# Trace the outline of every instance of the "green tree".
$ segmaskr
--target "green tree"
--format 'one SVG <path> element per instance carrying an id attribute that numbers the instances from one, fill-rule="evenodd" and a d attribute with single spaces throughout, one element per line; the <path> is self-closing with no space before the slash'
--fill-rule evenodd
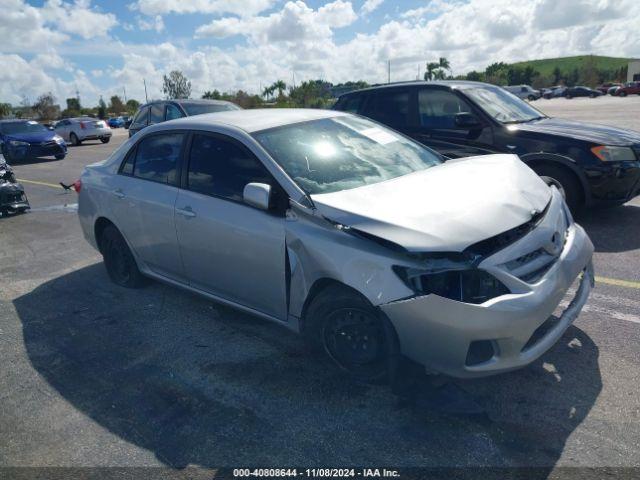
<path id="1" fill-rule="evenodd" d="M 126 109 L 127 113 L 132 115 L 133 114 L 137 111 L 140 106 L 140 102 L 134 99 L 129 99 L 126 103 Z"/>
<path id="2" fill-rule="evenodd" d="M 80 112 L 82 107 L 81 106 L 80 101 L 77 97 L 73 97 L 71 98 L 67 98 L 66 100 L 67 110 L 70 111 L 76 112 Z"/>
<path id="3" fill-rule="evenodd" d="M 553 76 L 553 83 L 557 85 L 558 84 L 559 84 L 563 76 L 561 71 L 559 67 L 557 65 L 553 70 L 552 74 Z"/>
<path id="4" fill-rule="evenodd" d="M 471 71 L 466 75 L 466 79 L 470 81 L 481 81 L 482 79 L 482 74 L 476 71 Z"/>
<path id="5" fill-rule="evenodd" d="M 11 104 L 9 103 L 0 103 L 0 118 L 2 118 L 7 117 L 11 115 L 13 110 Z"/>
<path id="6" fill-rule="evenodd" d="M 220 92 L 216 89 L 217 90 L 209 91 L 205 91 L 203 95 L 202 94 L 202 99 L 220 100 L 221 96 Z"/>
<path id="7" fill-rule="evenodd" d="M 107 108 L 106 104 L 102 98 L 101 96 L 98 105 L 97 114 L 99 119 L 104 119 L 106 118 L 106 114 Z"/>
<path id="8" fill-rule="evenodd" d="M 434 79 L 434 73 L 439 67 L 439 63 L 437 62 L 428 62 L 426 66 L 426 70 L 424 75 L 424 79 L 428 81 L 430 81 Z"/>
<path id="9" fill-rule="evenodd" d="M 287 87 L 286 83 L 282 80 L 278 80 L 270 87 L 274 89 L 274 93 L 277 89 L 278 93 L 278 98 L 283 98 L 283 92 L 285 91 Z"/>
<path id="10" fill-rule="evenodd" d="M 172 70 L 167 77 L 167 75 L 163 75 L 163 92 L 167 99 L 186 99 L 190 97 L 191 93 L 191 82 L 180 70 Z"/>
<path id="11" fill-rule="evenodd" d="M 275 92 L 275 89 L 272 84 L 271 86 L 268 86 L 263 89 L 262 96 L 265 98 L 270 98 L 272 97 L 274 92 Z"/>
<path id="12" fill-rule="evenodd" d="M 113 95 L 115 96 L 111 96 L 110 101 L 109 110 L 115 114 L 119 114 L 123 113 L 126 109 L 125 105 L 122 101 L 120 97 L 117 95 Z"/>
<path id="13" fill-rule="evenodd" d="M 55 105 L 55 98 L 51 92 L 49 92 L 39 96 L 33 106 L 33 109 L 39 119 L 46 120 L 51 120 L 55 119 L 58 115 L 59 111 L 59 106 Z"/>

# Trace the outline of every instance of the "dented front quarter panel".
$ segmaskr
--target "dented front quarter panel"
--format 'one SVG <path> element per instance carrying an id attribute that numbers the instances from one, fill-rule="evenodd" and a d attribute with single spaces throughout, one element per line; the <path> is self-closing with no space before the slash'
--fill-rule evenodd
<path id="1" fill-rule="evenodd" d="M 318 281 L 325 279 L 336 281 L 351 287 L 363 294 L 373 305 L 379 305 L 412 295 L 412 291 L 393 273 L 392 266 L 398 264 L 409 264 L 403 254 L 393 252 L 373 242 L 361 239 L 350 234 L 318 215 L 299 214 L 294 221 L 288 221 L 286 225 L 286 242 L 291 272 L 290 303 L 289 314 L 299 319 L 302 314 L 305 301 L 313 285 Z"/>

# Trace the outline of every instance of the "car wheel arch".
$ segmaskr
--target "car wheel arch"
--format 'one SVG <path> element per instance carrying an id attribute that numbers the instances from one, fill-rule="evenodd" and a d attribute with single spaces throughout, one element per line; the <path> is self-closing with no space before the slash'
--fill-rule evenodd
<path id="1" fill-rule="evenodd" d="M 94 223 L 94 236 L 99 252 L 102 253 L 102 235 L 104 231 L 108 226 L 113 225 L 117 230 L 117 226 L 109 218 L 102 216 L 98 217 Z"/>
<path id="2" fill-rule="evenodd" d="M 309 307 L 312 304 L 313 300 L 328 289 L 333 288 L 341 289 L 358 295 L 369 301 L 363 294 L 356 289 L 336 279 L 328 277 L 323 277 L 315 280 L 311 287 L 309 289 L 302 307 L 299 324 L 299 331 L 304 333 L 306 320 Z"/>
<path id="3" fill-rule="evenodd" d="M 521 160 L 528 166 L 535 171 L 537 166 L 546 165 L 561 168 L 571 174 L 577 181 L 580 187 L 583 200 L 587 203 L 590 201 L 590 191 L 588 183 L 584 174 L 576 165 L 575 161 L 570 158 L 560 155 L 541 152 L 540 153 L 536 153 L 520 155 Z"/>

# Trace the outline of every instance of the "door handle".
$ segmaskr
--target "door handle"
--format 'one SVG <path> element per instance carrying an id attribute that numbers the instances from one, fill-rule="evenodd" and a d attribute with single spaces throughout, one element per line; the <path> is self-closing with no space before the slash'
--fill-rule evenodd
<path id="1" fill-rule="evenodd" d="M 121 189 L 117 189 L 113 191 L 113 193 L 117 198 L 122 199 L 126 196 L 125 195 L 124 193 Z"/>
<path id="2" fill-rule="evenodd" d="M 183 208 L 176 208 L 176 212 L 181 215 L 188 218 L 192 218 L 196 216 L 196 214 L 192 209 L 190 206 L 187 206 Z"/>

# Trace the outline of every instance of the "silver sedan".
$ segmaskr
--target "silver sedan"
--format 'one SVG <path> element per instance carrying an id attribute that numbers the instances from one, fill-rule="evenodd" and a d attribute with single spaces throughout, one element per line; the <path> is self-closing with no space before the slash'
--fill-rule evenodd
<path id="1" fill-rule="evenodd" d="M 56 123 L 55 128 L 56 133 L 62 137 L 66 141 L 75 146 L 79 146 L 83 141 L 90 140 L 99 140 L 103 143 L 107 143 L 111 140 L 112 132 L 106 121 L 90 117 L 80 117 L 78 118 L 72 118 L 64 119 Z"/>
<path id="2" fill-rule="evenodd" d="M 107 160 L 87 167 L 75 187 L 79 190 L 79 216 L 86 239 L 102 253 L 108 274 L 115 283 L 128 287 L 140 287 L 148 277 L 178 286 L 281 324 L 301 334 L 343 370 L 362 380 L 390 379 L 403 355 L 429 370 L 459 377 L 482 376 L 510 370 L 529 364 L 551 347 L 578 315 L 593 285 L 592 244 L 583 229 L 574 222 L 561 195 L 513 155 L 493 155 L 444 161 L 437 153 L 380 124 L 349 114 L 328 111 L 271 109 L 223 112 L 171 121 L 147 128 L 121 146 Z"/>

